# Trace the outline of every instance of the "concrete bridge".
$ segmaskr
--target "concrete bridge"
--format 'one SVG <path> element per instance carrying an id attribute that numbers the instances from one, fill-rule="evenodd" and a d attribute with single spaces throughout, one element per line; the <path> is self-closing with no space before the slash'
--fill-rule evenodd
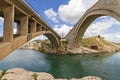
<path id="1" fill-rule="evenodd" d="M 120 0 L 99 0 L 98 2 L 87 11 L 86 12 L 77 23 L 71 31 L 67 34 L 66 38 L 69 44 L 79 47 L 81 41 L 83 37 L 85 32 L 86 32 L 86 30 L 93 21 L 97 18 L 101 16 L 110 16 L 114 18 L 119 21 L 120 21 Z"/>
<path id="2" fill-rule="evenodd" d="M 51 29 L 49 25 L 38 15 L 29 7 L 21 0 L 0 0 L 0 17 L 3 17 L 4 19 L 4 24 L 3 37 L 0 38 L 0 59 L 2 59 L 7 56 L 11 52 L 25 43 L 35 37 L 41 35 L 45 35 L 51 42 L 54 49 L 59 47 L 60 43 L 60 37 L 55 31 Z M 15 34 L 13 34 L 14 24 L 15 21 L 17 24 L 17 33 Z"/>

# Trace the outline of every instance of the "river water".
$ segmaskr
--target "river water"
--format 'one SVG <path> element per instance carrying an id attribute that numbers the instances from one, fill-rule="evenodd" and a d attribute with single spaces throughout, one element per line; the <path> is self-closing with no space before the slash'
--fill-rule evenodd
<path id="1" fill-rule="evenodd" d="M 85 55 L 53 55 L 37 52 L 39 51 L 29 50 L 19 50 L 19 49 L 15 51 L 1 61 L 0 62 L 0 68 L 1 70 L 5 70 L 13 68 L 23 68 L 27 70 L 38 72 L 47 72 L 51 74 L 56 78 L 80 78 L 86 76 L 92 76 L 92 75 L 100 77 L 104 80 L 120 80 L 120 52 L 114 53 L 97 54 Z"/>

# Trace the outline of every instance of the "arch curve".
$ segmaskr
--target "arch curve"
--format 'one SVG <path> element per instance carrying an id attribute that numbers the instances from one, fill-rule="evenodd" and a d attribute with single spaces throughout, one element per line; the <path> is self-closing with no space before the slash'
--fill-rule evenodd
<path id="1" fill-rule="evenodd" d="M 27 38 L 29 38 L 27 40 L 29 41 L 34 38 L 38 36 L 43 35 L 47 37 L 50 41 L 52 45 L 53 48 L 58 48 L 60 44 L 60 39 L 53 34 L 52 32 L 48 31 L 40 31 L 42 32 L 34 33 L 29 34 Z"/>
<path id="2" fill-rule="evenodd" d="M 46 34 L 42 34 L 44 35 L 49 39 L 52 45 L 52 48 L 58 48 L 60 43 L 59 42 L 55 37 L 53 34 L 49 33 L 44 33 Z"/>
<path id="3" fill-rule="evenodd" d="M 111 10 L 103 9 L 99 10 L 95 10 L 88 13 L 86 14 L 88 14 L 82 22 L 82 24 L 80 23 L 78 23 L 78 27 L 76 33 L 75 32 L 76 37 L 75 35 L 75 41 L 80 41 L 84 35 L 84 34 L 91 23 L 97 18 L 103 16 L 110 16 L 114 18 L 119 21 L 120 21 L 120 15 L 115 12 Z"/>
<path id="4" fill-rule="evenodd" d="M 81 39 L 82 39 L 84 34 L 86 30 L 93 21 L 97 18 L 101 16 L 110 16 L 114 18 L 119 21 L 120 21 L 120 1 L 118 0 L 113 1 L 115 0 L 99 0 L 95 5 L 88 10 L 87 11 L 81 18 L 74 27 L 67 35 L 66 38 L 68 42 L 68 43 L 72 45 L 72 44 L 76 44 L 80 43 Z M 113 4 L 113 2 L 115 3 L 117 4 Z M 109 7 L 108 5 L 109 3 Z"/>

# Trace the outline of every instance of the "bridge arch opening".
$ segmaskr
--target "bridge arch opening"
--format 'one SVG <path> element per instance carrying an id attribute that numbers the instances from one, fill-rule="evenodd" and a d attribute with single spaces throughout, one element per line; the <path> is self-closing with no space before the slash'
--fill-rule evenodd
<path id="1" fill-rule="evenodd" d="M 92 11 L 88 13 L 87 13 L 83 16 L 83 20 L 80 22 L 78 22 L 78 29 L 75 34 L 76 34 L 74 41 L 75 42 L 81 42 L 82 39 L 85 34 L 85 32 L 88 30 L 86 29 L 90 29 L 88 28 L 92 25 L 97 21 L 95 20 L 99 20 L 101 18 L 106 18 L 104 17 L 112 19 L 113 17 L 113 23 L 115 21 L 118 25 L 120 21 L 120 16 L 115 12 L 114 11 L 102 10 L 95 10 L 93 11 Z M 94 32 L 98 31 L 94 29 Z M 104 20 L 103 20 L 104 22 L 106 21 Z M 97 27 L 98 29 L 100 28 L 98 27 Z M 106 27 L 105 25 L 104 27 Z"/>
<path id="2" fill-rule="evenodd" d="M 45 42 L 46 40 L 48 42 L 49 41 L 51 46 L 50 47 L 50 48 L 55 49 L 59 47 L 59 41 L 55 36 L 54 34 L 48 32 L 47 34 L 47 32 L 45 33 L 39 34 L 34 37 L 31 37 L 33 35 L 28 36 L 28 41 L 38 40 L 39 41 L 40 40 L 41 42 L 41 40 Z M 30 37 L 32 38 L 30 40 L 29 36 Z"/>

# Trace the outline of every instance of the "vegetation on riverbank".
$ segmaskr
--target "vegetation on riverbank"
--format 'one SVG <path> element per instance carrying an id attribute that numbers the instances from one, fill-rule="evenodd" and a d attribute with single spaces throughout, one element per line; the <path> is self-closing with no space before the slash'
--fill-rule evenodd
<path id="1" fill-rule="evenodd" d="M 43 43 L 44 46 L 44 50 L 45 49 L 44 51 L 47 53 L 53 53 L 57 54 L 55 53 L 60 54 L 84 54 L 88 53 L 86 54 L 90 53 L 88 54 L 93 53 L 100 53 L 111 52 L 115 52 L 120 51 L 120 45 L 117 44 L 106 40 L 105 41 L 104 37 L 102 37 L 99 35 L 94 37 L 88 38 L 83 38 L 82 42 L 80 44 L 81 46 L 77 48 L 72 47 L 74 46 L 71 47 L 65 39 L 61 39 L 61 46 L 56 50 L 54 50 L 47 46 L 46 43 L 47 42 L 47 44 L 51 44 L 49 43 L 48 42 L 48 41 L 44 41 L 44 45 Z"/>
<path id="2" fill-rule="evenodd" d="M 66 39 L 61 39 L 60 42 L 61 40 L 61 44 L 59 48 L 54 49 L 51 45 L 50 41 L 49 40 L 39 41 L 38 40 L 36 41 L 30 42 L 27 46 L 28 49 L 38 50 L 38 51 L 47 53 L 58 54 L 85 54 L 98 53 L 113 52 L 115 52 L 120 51 L 120 45 L 106 40 L 105 41 L 104 37 L 102 37 L 99 35 L 94 37 L 88 38 L 83 38 L 79 46 L 80 47 L 76 47 L 69 45 Z M 25 47 L 21 48 L 24 49 L 24 48 Z M 25 48 L 26 50 L 26 45 Z"/>
<path id="3" fill-rule="evenodd" d="M 100 52 L 113 52 L 120 51 L 120 45 L 117 44 L 106 40 L 102 37 L 98 36 L 94 36 L 96 37 L 86 38 L 85 37 L 82 41 L 82 46 L 96 50 Z"/>

